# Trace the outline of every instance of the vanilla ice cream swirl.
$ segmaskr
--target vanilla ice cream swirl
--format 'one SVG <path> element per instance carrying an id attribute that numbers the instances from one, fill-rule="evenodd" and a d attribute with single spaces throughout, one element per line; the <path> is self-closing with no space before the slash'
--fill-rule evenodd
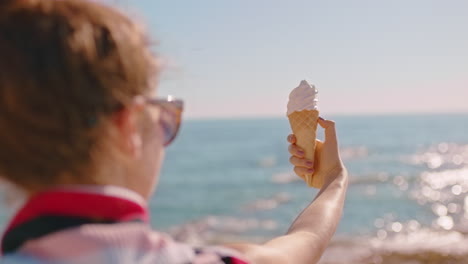
<path id="1" fill-rule="evenodd" d="M 287 105 L 287 115 L 289 115 L 296 111 L 311 110 L 318 110 L 318 101 L 317 97 L 318 91 L 313 85 L 311 86 L 306 80 L 302 80 L 299 86 L 292 90 L 289 96 L 289 101 Z"/>

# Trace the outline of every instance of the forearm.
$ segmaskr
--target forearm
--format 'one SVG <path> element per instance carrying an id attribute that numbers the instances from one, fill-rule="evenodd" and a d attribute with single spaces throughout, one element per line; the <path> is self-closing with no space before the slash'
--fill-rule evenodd
<path id="1" fill-rule="evenodd" d="M 299 215 L 285 235 L 274 239 L 262 245 L 245 244 L 228 245 L 236 249 L 245 254 L 252 263 L 259 264 L 310 264 L 317 263 L 335 232 L 342 215 L 346 192 L 348 184 L 348 175 L 340 157 L 334 121 L 326 120 L 320 118 L 318 122 L 325 130 L 325 142 L 317 141 L 316 150 L 315 171 L 314 176 L 317 177 L 325 176 L 326 182 L 311 204 Z M 295 143 L 295 138 L 290 136 L 287 140 L 291 143 L 289 150 L 292 155 L 290 161 L 294 166 L 295 173 L 300 177 L 304 177 L 305 171 L 310 169 L 307 159 L 306 161 Z"/>
<path id="2" fill-rule="evenodd" d="M 313 202 L 298 216 L 291 226 L 286 235 L 279 237 L 268 242 L 266 246 L 278 249 L 290 256 L 294 259 L 294 263 L 316 263 L 320 258 L 336 230 L 342 214 L 348 182 L 347 171 L 343 168 L 339 167 L 332 171 L 329 176 L 332 180 L 326 183 L 326 184 L 317 195 Z"/>
<path id="3" fill-rule="evenodd" d="M 334 180 L 327 182 L 317 195 L 313 201 L 296 219 L 288 230 L 287 234 L 292 234 L 298 232 L 312 232 L 325 238 L 333 235 L 341 217 L 343 209 L 348 182 L 348 178 L 346 170 L 340 167 L 336 167 L 328 176 Z"/>

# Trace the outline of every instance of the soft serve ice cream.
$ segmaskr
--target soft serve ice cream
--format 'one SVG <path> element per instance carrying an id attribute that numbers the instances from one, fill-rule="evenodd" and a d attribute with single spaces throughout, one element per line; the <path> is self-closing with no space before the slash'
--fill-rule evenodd
<path id="1" fill-rule="evenodd" d="M 287 106 L 287 115 L 289 115 L 296 111 L 311 110 L 318 110 L 318 101 L 317 97 L 318 91 L 313 85 L 311 86 L 306 80 L 302 80 L 299 86 L 294 89 L 289 96 L 289 100 Z"/>

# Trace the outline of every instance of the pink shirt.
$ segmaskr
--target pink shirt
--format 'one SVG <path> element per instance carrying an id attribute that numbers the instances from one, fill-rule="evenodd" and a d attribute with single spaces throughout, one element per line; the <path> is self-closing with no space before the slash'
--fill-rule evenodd
<path id="1" fill-rule="evenodd" d="M 240 254 L 230 249 L 219 247 L 210 247 L 196 248 L 175 241 L 167 235 L 151 229 L 148 223 L 148 213 L 145 200 L 137 194 L 129 190 L 112 186 L 78 186 L 71 188 L 60 188 L 41 193 L 30 199 L 16 215 L 8 226 L 2 240 L 3 263 L 167 263 L 220 264 L 224 263 L 239 264 L 247 264 Z"/>

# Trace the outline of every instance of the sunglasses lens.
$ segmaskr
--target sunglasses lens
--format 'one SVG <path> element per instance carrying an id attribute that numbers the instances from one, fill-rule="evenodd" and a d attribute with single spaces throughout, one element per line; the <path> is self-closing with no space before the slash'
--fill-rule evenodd
<path id="1" fill-rule="evenodd" d="M 160 124 L 163 130 L 164 136 L 164 145 L 166 146 L 170 144 L 173 141 L 177 134 L 179 127 L 179 123 L 180 121 L 178 116 L 176 112 L 165 110 L 163 110 L 160 117 Z"/>
<path id="2" fill-rule="evenodd" d="M 159 110 L 154 116 L 155 122 L 159 123 L 159 125 L 162 130 L 163 134 L 164 146 L 168 146 L 175 138 L 177 134 L 180 127 L 182 111 L 183 111 L 183 101 L 179 100 L 173 100 L 171 97 L 166 100 L 162 99 L 148 99 L 147 103 L 154 106 L 158 106 Z"/>

